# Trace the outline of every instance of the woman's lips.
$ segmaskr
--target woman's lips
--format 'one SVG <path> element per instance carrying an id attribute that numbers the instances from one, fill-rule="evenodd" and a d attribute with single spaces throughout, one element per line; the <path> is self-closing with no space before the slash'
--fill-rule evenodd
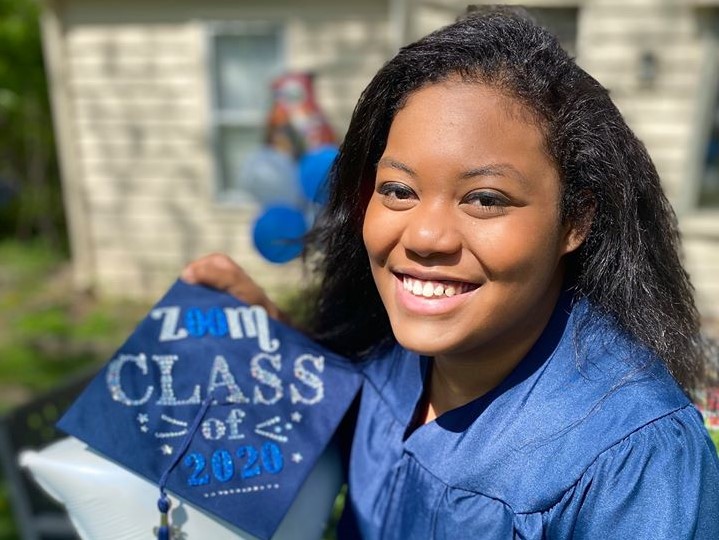
<path id="1" fill-rule="evenodd" d="M 472 293 L 479 288 L 478 284 L 466 282 L 449 280 L 431 280 L 421 279 L 405 274 L 395 274 L 397 278 L 396 292 L 399 305 L 403 307 L 406 311 L 420 315 L 437 315 L 447 313 L 465 301 Z"/>

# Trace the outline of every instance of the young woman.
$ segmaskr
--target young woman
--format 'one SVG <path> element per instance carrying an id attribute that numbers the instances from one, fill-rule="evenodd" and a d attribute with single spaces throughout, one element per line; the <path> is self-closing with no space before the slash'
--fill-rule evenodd
<path id="1" fill-rule="evenodd" d="M 362 363 L 365 380 L 350 459 L 349 494 L 342 530 L 347 538 L 702 538 L 719 538 L 719 461 L 698 414 L 683 391 L 697 384 L 703 357 L 691 286 L 679 261 L 676 222 L 647 151 L 629 129 L 603 88 L 571 60 L 552 36 L 516 11 L 496 9 L 467 17 L 408 46 L 380 70 L 360 98 L 333 172 L 329 205 L 311 236 L 308 251 L 320 254 L 316 316 L 309 331 L 318 341 Z M 283 316 L 258 286 L 226 257 L 215 255 L 190 263 L 182 277 L 227 290 L 246 301 L 263 305 L 276 317 Z"/>

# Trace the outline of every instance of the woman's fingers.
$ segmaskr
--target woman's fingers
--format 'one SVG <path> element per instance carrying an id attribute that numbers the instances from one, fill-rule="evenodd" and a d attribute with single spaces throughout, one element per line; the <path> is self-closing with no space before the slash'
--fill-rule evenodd
<path id="1" fill-rule="evenodd" d="M 188 283 L 205 285 L 234 294 L 233 290 L 250 290 L 254 288 L 260 289 L 239 265 L 225 254 L 215 253 L 201 257 L 191 262 L 185 267 L 181 274 L 181 278 Z"/>
<path id="2" fill-rule="evenodd" d="M 284 316 L 277 307 L 267 296 L 264 290 L 256 283 L 250 277 L 238 264 L 227 255 L 219 253 L 214 253 L 202 257 L 191 262 L 184 268 L 180 276 L 182 280 L 192 284 L 199 284 L 215 288 L 229 293 L 248 304 L 261 306 L 265 308 L 269 315 L 277 319 L 285 320 Z"/>

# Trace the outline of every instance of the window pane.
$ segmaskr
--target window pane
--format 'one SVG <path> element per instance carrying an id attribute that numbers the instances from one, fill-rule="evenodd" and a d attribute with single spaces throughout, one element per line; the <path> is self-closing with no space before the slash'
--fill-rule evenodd
<path id="1" fill-rule="evenodd" d="M 216 103 L 219 111 L 240 111 L 267 110 L 271 100 L 270 83 L 279 71 L 279 50 L 278 35 L 276 31 L 266 33 L 226 35 L 215 36 L 215 51 Z"/>
<path id="2" fill-rule="evenodd" d="M 248 192 L 248 186 L 244 185 L 241 173 L 242 165 L 247 155 L 258 148 L 261 144 L 264 131 L 264 127 L 250 127 L 222 126 L 217 129 L 217 138 L 221 175 L 221 192 Z"/>
<path id="3" fill-rule="evenodd" d="M 700 207 L 719 206 L 719 104 L 715 107 L 714 116 L 705 156 L 705 168 L 699 191 L 699 199 L 698 203 Z"/>
<path id="4" fill-rule="evenodd" d="M 221 32 L 213 36 L 213 48 L 212 71 L 214 94 L 214 134 L 218 175 L 218 193 L 222 199 L 248 200 L 248 191 L 240 172 L 247 154 L 262 146 L 266 120 L 272 103 L 271 81 L 280 73 L 282 64 L 279 29 L 265 26 L 245 27 L 235 32 Z"/>

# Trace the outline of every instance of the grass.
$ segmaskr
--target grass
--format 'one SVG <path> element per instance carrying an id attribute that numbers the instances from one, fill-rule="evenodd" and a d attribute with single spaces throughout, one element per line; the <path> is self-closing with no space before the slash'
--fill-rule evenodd
<path id="1" fill-rule="evenodd" d="M 11 241 L 0 241 L 0 412 L 8 410 L 55 386 L 79 371 L 85 371 L 102 365 L 123 341 L 147 310 L 149 304 L 98 301 L 90 295 L 73 293 L 69 263 L 64 257 L 40 242 L 22 243 Z M 18 536 L 12 517 L 7 486 L 3 481 L 0 485 L 0 540 L 16 540 Z"/>
<path id="2" fill-rule="evenodd" d="M 126 302 L 99 302 L 89 295 L 73 293 L 69 265 L 61 256 L 48 249 L 40 242 L 23 244 L 6 241 L 0 243 L 0 359 L 0 411 L 29 399 L 35 394 L 51 388 L 64 378 L 78 371 L 101 363 L 118 347 L 147 309 L 148 305 Z"/>
<path id="3" fill-rule="evenodd" d="M 6 484 L 3 480 L 0 484 L 0 539 L 5 540 L 15 540 L 19 539 L 12 516 L 12 510 L 10 506 L 8 489 Z"/>

